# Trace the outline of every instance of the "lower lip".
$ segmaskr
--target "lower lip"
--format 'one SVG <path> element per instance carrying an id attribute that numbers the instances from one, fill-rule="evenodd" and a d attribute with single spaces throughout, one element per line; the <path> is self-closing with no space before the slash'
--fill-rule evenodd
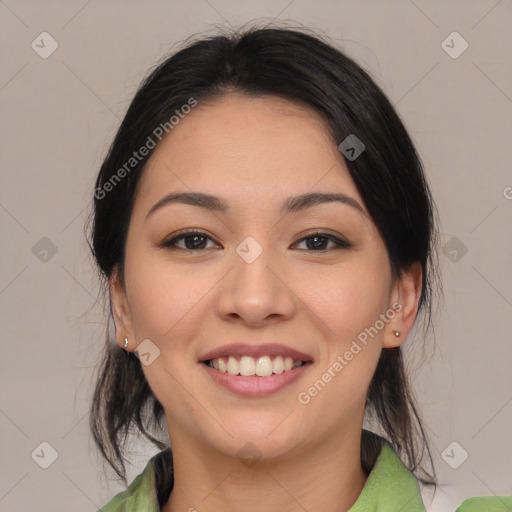
<path id="1" fill-rule="evenodd" d="M 290 371 L 285 371 L 280 374 L 273 374 L 267 377 L 233 375 L 219 371 L 203 363 L 199 363 L 210 376 L 219 384 L 230 391 L 245 396 L 254 397 L 263 396 L 280 391 L 294 382 L 310 368 L 311 362 L 307 363 Z"/>

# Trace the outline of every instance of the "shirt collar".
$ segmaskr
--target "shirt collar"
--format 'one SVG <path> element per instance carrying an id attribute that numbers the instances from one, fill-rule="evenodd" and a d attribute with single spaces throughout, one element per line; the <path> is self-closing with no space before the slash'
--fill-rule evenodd
<path id="1" fill-rule="evenodd" d="M 383 438 L 379 436 L 381 440 L 381 451 L 369 475 L 361 494 L 348 512 L 426 512 L 422 499 L 417 479 L 403 463 L 389 443 Z"/>
<path id="2" fill-rule="evenodd" d="M 389 443 L 383 438 L 378 436 L 381 440 L 381 450 L 364 486 L 363 490 L 349 512 L 426 512 L 421 496 L 416 477 L 408 470 Z M 170 447 L 151 457 L 142 473 L 137 476 L 125 491 L 115 496 L 108 505 L 98 512 L 114 512 L 123 510 L 123 512 L 160 512 L 156 493 L 154 467 L 155 463 L 163 459 L 169 459 Z"/>

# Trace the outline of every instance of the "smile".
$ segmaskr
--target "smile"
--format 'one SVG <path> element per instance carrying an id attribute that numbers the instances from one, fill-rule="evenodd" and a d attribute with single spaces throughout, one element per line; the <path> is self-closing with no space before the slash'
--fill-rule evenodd
<path id="1" fill-rule="evenodd" d="M 290 385 L 312 366 L 311 360 L 306 362 L 289 358 L 262 356 L 256 361 L 252 357 L 242 356 L 239 361 L 232 356 L 228 359 L 222 358 L 202 362 L 200 365 L 213 380 L 222 387 L 235 394 L 250 397 L 259 397 L 275 393 Z M 257 375 L 256 370 L 266 375 Z M 219 365 L 218 369 L 214 368 L 215 363 Z M 224 370 L 219 369 L 222 364 Z M 274 368 L 278 371 L 274 374 Z"/>
<path id="2" fill-rule="evenodd" d="M 299 360 L 293 360 L 292 357 L 272 356 L 265 355 L 257 358 L 249 356 L 244 356 L 238 357 L 232 356 L 205 361 L 208 366 L 223 373 L 227 373 L 234 376 L 249 376 L 268 377 L 274 374 L 279 374 L 290 371 L 305 364 L 305 361 Z"/>

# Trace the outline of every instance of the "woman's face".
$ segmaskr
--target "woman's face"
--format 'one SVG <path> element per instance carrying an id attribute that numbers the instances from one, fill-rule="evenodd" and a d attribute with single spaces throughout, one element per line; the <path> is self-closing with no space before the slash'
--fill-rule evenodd
<path id="1" fill-rule="evenodd" d="M 145 340 L 139 350 L 143 370 L 153 392 L 165 409 L 171 443 L 191 442 L 233 457 L 250 441 L 260 457 L 296 454 L 339 435 L 360 437 L 366 394 L 382 348 L 400 345 L 414 321 L 416 296 L 411 300 L 400 283 L 393 283 L 386 249 L 339 152 L 321 119 L 313 112 L 275 98 L 251 98 L 231 94 L 210 104 L 198 104 L 157 146 L 144 171 L 133 208 L 126 245 L 124 288 L 114 277 L 110 280 L 119 344 L 127 335 L 132 349 Z M 235 376 L 207 366 L 203 361 L 209 352 L 234 344 L 222 353 L 230 371 L 258 372 L 263 375 L 275 369 L 271 376 Z M 179 201 L 162 201 L 167 195 L 181 193 L 214 195 L 226 208 L 213 208 L 210 200 L 201 206 Z M 316 193 L 346 195 L 348 201 L 290 201 L 293 197 Z M 287 356 L 293 348 L 307 364 L 293 370 L 281 370 Z M 201 232 L 177 238 L 184 228 Z M 392 329 L 402 330 L 402 337 L 396 338 Z"/>

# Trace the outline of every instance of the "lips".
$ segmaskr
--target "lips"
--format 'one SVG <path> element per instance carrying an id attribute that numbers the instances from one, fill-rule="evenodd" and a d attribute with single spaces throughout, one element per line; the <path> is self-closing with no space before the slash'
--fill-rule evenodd
<path id="1" fill-rule="evenodd" d="M 259 358 L 264 356 L 277 357 L 275 356 L 290 357 L 294 360 L 300 360 L 306 362 L 313 362 L 313 357 L 310 355 L 280 344 L 261 344 L 233 343 L 235 344 L 226 345 L 212 350 L 204 354 L 199 357 L 199 362 L 205 363 L 211 360 L 219 358 L 229 358 L 229 356 L 237 357 L 248 356 L 255 358 Z"/>

